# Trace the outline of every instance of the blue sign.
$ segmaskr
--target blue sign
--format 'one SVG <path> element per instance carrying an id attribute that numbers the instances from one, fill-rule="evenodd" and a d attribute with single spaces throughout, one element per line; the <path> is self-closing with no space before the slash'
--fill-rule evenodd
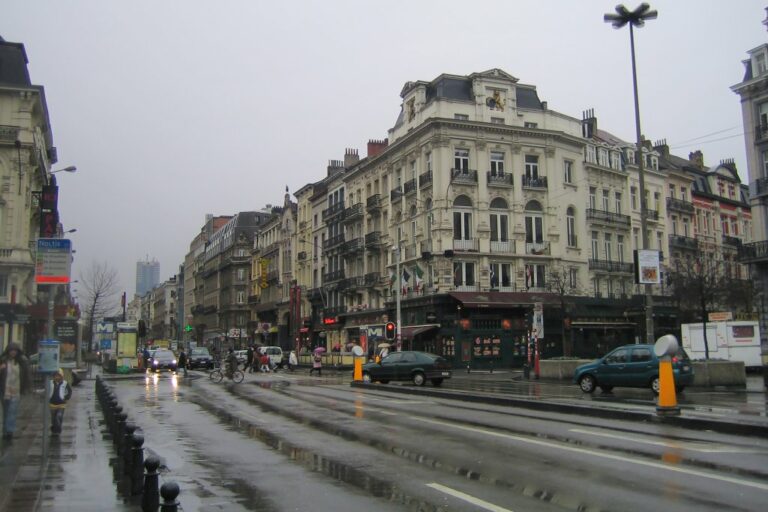
<path id="1" fill-rule="evenodd" d="M 38 343 L 39 362 L 38 369 L 39 373 L 53 373 L 59 369 L 60 365 L 60 345 L 59 341 L 53 340 L 43 340 Z"/>
<path id="2" fill-rule="evenodd" d="M 112 347 L 112 340 L 108 339 L 102 339 L 100 343 L 100 349 L 103 350 L 110 350 Z"/>

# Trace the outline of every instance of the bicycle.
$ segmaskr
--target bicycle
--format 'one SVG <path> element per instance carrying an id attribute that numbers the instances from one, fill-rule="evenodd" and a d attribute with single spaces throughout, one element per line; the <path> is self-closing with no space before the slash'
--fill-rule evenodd
<path id="1" fill-rule="evenodd" d="M 223 371 L 220 367 L 213 370 L 209 375 L 210 379 L 217 383 L 222 381 L 225 376 L 236 383 L 242 382 L 244 378 L 244 373 L 238 369 L 232 372 L 231 376 L 226 374 L 227 372 Z"/>

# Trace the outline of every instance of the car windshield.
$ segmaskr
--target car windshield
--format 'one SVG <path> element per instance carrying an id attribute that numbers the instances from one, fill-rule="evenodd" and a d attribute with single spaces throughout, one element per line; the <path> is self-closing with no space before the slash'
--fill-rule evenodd
<path id="1" fill-rule="evenodd" d="M 194 356 L 209 356 L 210 354 L 207 348 L 196 348 L 191 350 L 190 354 Z"/>

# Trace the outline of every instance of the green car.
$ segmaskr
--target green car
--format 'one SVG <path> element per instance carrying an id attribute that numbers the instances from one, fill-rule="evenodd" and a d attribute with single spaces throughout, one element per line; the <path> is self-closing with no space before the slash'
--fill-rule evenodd
<path id="1" fill-rule="evenodd" d="M 362 366 L 363 380 L 368 383 L 377 381 L 385 384 L 391 381 L 410 381 L 419 386 L 423 386 L 428 379 L 435 386 L 440 386 L 444 380 L 451 377 L 451 364 L 442 357 L 431 353 L 415 351 L 403 351 L 391 353 L 382 359 L 380 363 L 368 363 Z"/>
<path id="2" fill-rule="evenodd" d="M 633 344 L 619 347 L 597 360 L 577 367 L 574 373 L 573 382 L 577 384 L 584 393 L 592 393 L 598 386 L 605 392 L 609 392 L 615 387 L 636 387 L 641 388 L 650 387 L 656 395 L 659 391 L 659 360 L 653 351 L 654 346 L 650 344 Z M 675 386 L 676 390 L 680 392 L 687 386 L 692 384 L 694 375 L 692 366 L 688 354 L 680 347 L 672 362 Z"/>

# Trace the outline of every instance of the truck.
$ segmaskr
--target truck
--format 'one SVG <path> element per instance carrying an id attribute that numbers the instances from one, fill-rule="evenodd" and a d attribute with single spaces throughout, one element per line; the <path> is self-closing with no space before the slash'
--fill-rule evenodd
<path id="1" fill-rule="evenodd" d="M 758 368 L 762 366 L 760 331 L 758 321 L 733 321 L 706 322 L 707 336 L 707 343 L 709 350 L 709 358 L 744 362 L 746 368 Z M 681 324 L 682 346 L 692 359 L 705 359 L 704 330 L 702 323 Z"/>

